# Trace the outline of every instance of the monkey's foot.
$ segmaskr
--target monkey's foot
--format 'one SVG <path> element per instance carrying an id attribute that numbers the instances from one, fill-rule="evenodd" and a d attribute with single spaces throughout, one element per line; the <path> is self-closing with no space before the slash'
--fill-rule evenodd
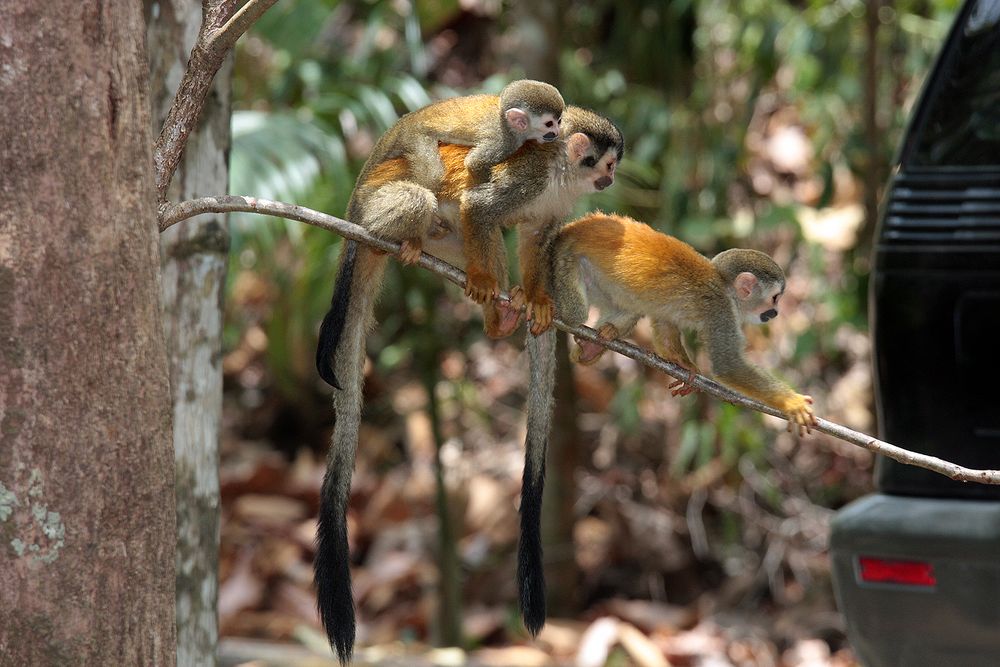
<path id="1" fill-rule="evenodd" d="M 784 410 L 789 420 L 787 430 L 800 436 L 811 432 L 811 428 L 816 425 L 815 416 L 812 406 L 813 400 L 811 396 L 795 394 L 793 398 L 787 401 Z"/>
<path id="2" fill-rule="evenodd" d="M 522 287 L 516 285 L 509 289 L 509 295 L 510 299 L 507 303 L 511 309 L 516 309 L 519 313 L 523 311 L 526 305 L 526 300 L 525 293 Z"/>
<path id="3" fill-rule="evenodd" d="M 552 324 L 554 317 L 554 304 L 551 298 L 546 294 L 541 294 L 527 303 L 526 317 L 531 323 L 530 331 L 534 335 L 539 335 L 548 329 Z"/>
<path id="4" fill-rule="evenodd" d="M 499 285 L 497 280 L 492 276 L 487 273 L 475 268 L 469 268 L 467 271 L 467 278 L 465 291 L 465 295 L 471 298 L 477 303 L 484 304 L 493 299 L 499 294 Z"/>
<path id="5" fill-rule="evenodd" d="M 687 378 L 683 380 L 676 380 L 667 387 L 672 390 L 671 396 L 686 396 L 700 390 L 692 384 L 695 378 L 698 373 L 698 369 L 692 365 L 685 364 L 674 360 L 670 360 L 688 370 L 689 374 Z"/>
<path id="6" fill-rule="evenodd" d="M 418 262 L 422 253 L 422 244 L 419 238 L 407 239 L 402 241 L 398 258 L 401 263 L 405 265 L 412 265 Z"/>
<path id="7" fill-rule="evenodd" d="M 582 365 L 590 365 L 596 362 L 603 354 L 606 350 L 605 347 L 596 342 L 575 338 L 578 347 L 571 351 L 571 360 Z M 598 329 L 598 337 L 604 340 L 609 340 L 619 338 L 619 331 L 611 324 L 606 324 Z"/>
<path id="8" fill-rule="evenodd" d="M 524 296 L 523 291 L 520 287 L 516 286 L 510 289 L 510 300 L 496 299 L 485 307 L 486 323 L 486 334 L 492 338 L 503 338 L 512 334 L 519 324 L 524 303 Z"/>
<path id="9" fill-rule="evenodd" d="M 442 239 L 452 233 L 453 230 L 449 223 L 440 216 L 435 215 L 430 228 L 427 234 L 429 238 L 436 240 Z"/>

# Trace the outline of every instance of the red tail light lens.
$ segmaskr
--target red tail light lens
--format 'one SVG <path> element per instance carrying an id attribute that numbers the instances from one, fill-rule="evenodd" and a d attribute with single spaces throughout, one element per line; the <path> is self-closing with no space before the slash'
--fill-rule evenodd
<path id="1" fill-rule="evenodd" d="M 860 578 L 862 582 L 927 587 L 932 587 L 936 585 L 936 578 L 934 574 L 932 564 L 924 562 L 913 561 L 893 560 L 869 557 L 859 557 L 858 561 Z"/>

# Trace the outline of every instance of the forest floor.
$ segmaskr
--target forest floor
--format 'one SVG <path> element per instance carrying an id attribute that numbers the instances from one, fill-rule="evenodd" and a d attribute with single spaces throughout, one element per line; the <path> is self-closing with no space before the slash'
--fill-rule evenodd
<path id="1" fill-rule="evenodd" d="M 813 554 L 802 566 L 811 573 L 812 585 L 784 584 L 793 604 L 772 601 L 764 567 L 716 579 L 718 586 L 698 591 L 682 604 L 628 592 L 610 593 L 592 580 L 628 576 L 629 561 L 622 546 L 609 544 L 608 512 L 581 520 L 576 530 L 584 591 L 597 590 L 574 618 L 551 618 L 537 639 L 530 639 L 519 623 L 513 586 L 518 475 L 475 474 L 453 496 L 452 509 L 461 514 L 458 548 L 463 568 L 463 629 L 468 649 L 430 647 L 437 602 L 436 518 L 433 505 L 434 481 L 430 470 L 403 466 L 378 472 L 363 459 L 355 476 L 349 521 L 356 561 L 352 570 L 360 620 L 355 665 L 526 667 L 538 665 L 674 667 L 770 666 L 777 667 L 850 667 L 858 664 L 845 644 L 843 622 L 834 608 L 824 553 Z M 231 442 L 224 449 L 221 477 L 223 512 L 219 607 L 221 630 L 220 656 L 222 665 L 289 666 L 336 665 L 320 627 L 312 586 L 315 521 L 323 472 L 319 458 L 304 449 L 292 461 L 260 444 Z M 631 531 L 630 541 L 649 536 L 649 544 L 629 543 L 627 551 L 654 552 L 665 547 L 655 531 Z M 664 553 L 665 568 L 683 577 L 704 567 Z M 618 521 L 635 522 L 638 508 L 625 499 L 617 500 Z M 516 463 L 521 451 L 513 447 L 496 455 Z"/>

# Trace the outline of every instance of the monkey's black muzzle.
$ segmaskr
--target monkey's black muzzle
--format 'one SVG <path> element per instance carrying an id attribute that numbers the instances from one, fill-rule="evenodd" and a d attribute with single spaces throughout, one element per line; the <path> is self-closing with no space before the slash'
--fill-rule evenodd
<path id="1" fill-rule="evenodd" d="M 553 141 L 558 138 L 559 134 L 555 132 L 550 132 L 543 135 L 542 138 L 545 142 L 549 142 Z"/>
<path id="2" fill-rule="evenodd" d="M 760 315 L 761 322 L 765 323 L 774 318 L 778 316 L 778 311 L 775 309 L 770 309 L 764 312 Z"/>
<path id="3" fill-rule="evenodd" d="M 603 176 L 594 181 L 594 186 L 596 190 L 600 191 L 607 188 L 613 183 L 613 179 L 607 176 Z"/>

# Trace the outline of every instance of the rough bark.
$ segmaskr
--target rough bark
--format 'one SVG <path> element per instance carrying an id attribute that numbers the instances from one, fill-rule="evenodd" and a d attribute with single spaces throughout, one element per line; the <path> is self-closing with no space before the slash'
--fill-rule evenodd
<path id="1" fill-rule="evenodd" d="M 52 2 L 0 2 L 0 241 L 0 573 L 0 663 L 14 665 L 174 665 L 174 503 L 167 361 L 158 305 L 157 234 L 143 18 L 140 3 Z"/>
<path id="2" fill-rule="evenodd" d="M 222 403 L 221 341 L 222 331 L 221 303 L 226 270 L 228 235 L 224 213 L 200 216 L 186 225 L 166 230 L 161 237 L 161 306 L 169 356 L 173 414 L 176 494 L 177 498 L 176 611 L 178 665 L 216 665 L 219 522 L 218 442 Z M 205 193 L 228 190 L 228 157 L 230 142 L 230 87 L 231 59 L 226 60 L 216 77 L 167 193 L 171 199 L 189 199 Z M 202 21 L 202 3 L 198 0 L 161 0 L 147 17 L 154 133 L 162 125 L 172 104 Z"/>

